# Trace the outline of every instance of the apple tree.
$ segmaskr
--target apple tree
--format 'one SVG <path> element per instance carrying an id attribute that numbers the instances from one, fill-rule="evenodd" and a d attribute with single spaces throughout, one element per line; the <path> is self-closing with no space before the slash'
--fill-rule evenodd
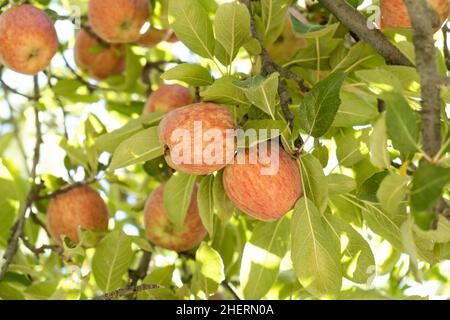
<path id="1" fill-rule="evenodd" d="M 0 0 L 0 299 L 280 299 L 395 299 L 450 298 L 450 215 L 450 168 L 449 81 L 450 59 L 447 20 L 449 9 L 448 0 L 226 0 Z"/>

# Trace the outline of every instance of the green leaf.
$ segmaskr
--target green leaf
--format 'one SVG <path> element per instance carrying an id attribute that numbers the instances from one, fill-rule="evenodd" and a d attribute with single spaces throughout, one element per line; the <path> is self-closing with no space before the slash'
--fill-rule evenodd
<path id="1" fill-rule="evenodd" d="M 198 249 L 196 253 L 196 269 L 194 274 L 193 285 L 194 286 L 193 291 L 195 292 L 200 290 L 204 292 L 206 296 L 208 296 L 216 292 L 220 284 L 225 279 L 223 263 L 219 254 L 213 248 L 209 247 L 206 243 L 202 243 Z"/>
<path id="2" fill-rule="evenodd" d="M 212 25 L 207 12 L 203 6 L 196 0 L 178 0 L 176 1 L 169 1 L 169 14 L 173 19 L 171 23 L 171 27 L 174 31 L 178 39 L 181 41 L 195 53 L 206 58 L 213 59 L 215 42 Z"/>
<path id="3" fill-rule="evenodd" d="M 328 193 L 331 195 L 335 195 L 349 193 L 355 190 L 357 186 L 356 181 L 352 178 L 348 176 L 340 174 L 332 174 L 328 176 L 327 175 L 328 185 Z"/>
<path id="4" fill-rule="evenodd" d="M 438 243 L 445 243 L 450 242 L 450 221 L 443 216 L 439 216 L 438 221 L 437 227 L 435 230 L 431 230 L 425 231 L 416 225 L 413 225 L 414 232 L 421 238 Z"/>
<path id="5" fill-rule="evenodd" d="M 164 194 L 164 206 L 167 214 L 170 220 L 174 225 L 178 227 L 182 227 L 190 204 L 191 202 L 194 185 L 196 180 L 196 176 L 186 174 L 179 172 L 177 174 L 173 175 L 165 185 Z"/>
<path id="6" fill-rule="evenodd" d="M 215 34 L 216 39 L 221 45 L 227 53 L 230 58 L 228 65 L 234 60 L 239 50 L 250 37 L 250 15 L 248 10 L 245 5 L 239 2 L 233 2 L 229 3 L 224 3 L 218 7 L 214 21 Z"/>
<path id="7" fill-rule="evenodd" d="M 204 91 L 200 93 L 204 101 L 208 101 L 217 103 L 221 104 L 232 105 L 248 105 L 249 103 L 246 97 L 244 90 L 233 83 L 237 80 L 234 76 L 224 76 L 216 81 Z"/>
<path id="8" fill-rule="evenodd" d="M 352 226 L 335 215 L 325 214 L 324 218 L 333 233 L 338 239 L 340 242 L 345 243 L 343 239 L 346 239 L 346 246 L 342 249 L 344 273 L 346 278 L 358 283 L 367 284 L 369 278 L 375 270 L 375 260 L 369 244 L 367 242 Z"/>
<path id="9" fill-rule="evenodd" d="M 340 135 L 336 135 L 334 138 L 336 142 L 337 146 L 336 151 L 336 155 L 340 165 L 348 167 L 352 167 L 353 166 L 364 158 L 360 150 L 360 140 L 354 137 L 354 131 L 346 133 Z"/>
<path id="10" fill-rule="evenodd" d="M 200 65 L 196 64 L 183 63 L 178 65 L 173 68 L 168 70 L 161 75 L 161 78 L 165 80 L 176 80 L 184 82 L 191 86 L 197 87 L 196 86 L 200 87 L 210 85 L 215 81 L 208 70 Z"/>
<path id="11" fill-rule="evenodd" d="M 92 262 L 92 269 L 93 275 L 98 286 L 103 292 L 109 292 L 120 288 L 124 282 L 122 278 L 127 272 L 133 257 L 133 252 L 131 248 L 132 241 L 122 230 L 117 230 L 107 235 L 100 243 L 96 249 Z"/>
<path id="12" fill-rule="evenodd" d="M 234 206 L 226 194 L 223 184 L 223 169 L 216 174 L 214 178 L 213 187 L 213 196 L 215 211 L 218 216 L 222 221 L 227 222 L 232 216 L 235 210 Z"/>
<path id="13" fill-rule="evenodd" d="M 379 187 L 376 195 L 383 209 L 388 213 L 394 217 L 398 215 L 403 219 L 406 213 L 406 203 L 405 199 L 408 192 L 408 188 L 407 184 L 409 181 L 408 177 L 395 174 L 391 173 L 383 179 Z"/>
<path id="14" fill-rule="evenodd" d="M 367 70 L 360 70 L 355 73 L 358 78 L 368 83 L 372 89 L 379 93 L 388 92 L 402 92 L 402 85 L 398 78 L 392 73 L 386 70 L 382 69 L 371 69 Z"/>
<path id="15" fill-rule="evenodd" d="M 141 131 L 132 136 L 121 143 L 114 152 L 109 169 L 113 170 L 135 164 L 143 163 L 163 155 L 163 150 L 160 145 L 157 133 L 157 127 L 152 127 Z"/>
<path id="16" fill-rule="evenodd" d="M 361 92 L 350 92 L 342 91 L 340 95 L 341 103 L 332 126 L 337 127 L 349 127 L 357 125 L 365 125 L 375 118 L 379 115 L 376 105 L 377 102 L 375 97 Z"/>
<path id="17" fill-rule="evenodd" d="M 300 107 L 300 115 L 299 119 L 301 128 L 307 133 L 315 137 L 319 137 L 325 134 L 332 124 L 341 103 L 340 96 L 340 89 L 347 74 L 340 72 L 331 74 L 325 79 L 316 84 L 303 101 Z"/>
<path id="18" fill-rule="evenodd" d="M 148 276 L 144 279 L 144 283 L 147 284 L 156 284 L 168 287 L 171 285 L 172 281 L 173 273 L 175 269 L 175 265 L 168 265 L 168 266 L 156 268 L 152 270 Z"/>
<path id="19" fill-rule="evenodd" d="M 70 159 L 75 165 L 80 165 L 85 168 L 87 168 L 88 167 L 87 162 L 87 157 L 83 149 L 79 147 L 77 147 L 70 145 L 66 138 L 62 138 L 59 144 L 60 147 L 64 150 L 65 150 L 67 155 Z"/>
<path id="20" fill-rule="evenodd" d="M 143 129 L 150 126 L 155 125 L 165 116 L 161 113 L 151 113 L 141 116 L 140 118 L 132 120 L 122 127 L 118 129 L 108 133 L 100 136 L 95 139 L 95 144 L 99 151 L 106 151 L 111 153 L 125 140 L 129 138 Z"/>
<path id="21" fill-rule="evenodd" d="M 277 278 L 281 261 L 287 252 L 289 237 L 289 221 L 286 217 L 274 222 L 258 222 L 249 241 L 246 245 L 244 251 L 241 265 L 240 278 L 243 294 L 246 299 L 257 300 L 265 296 L 275 282 Z"/>
<path id="22" fill-rule="evenodd" d="M 437 201 L 442 194 L 443 189 L 450 181 L 450 168 L 441 167 L 428 163 L 423 162 L 413 174 L 411 197 L 410 199 L 412 207 L 417 211 L 422 211 L 430 209 L 433 204 Z"/>
<path id="23" fill-rule="evenodd" d="M 416 114 L 410 107 L 406 99 L 400 93 L 385 93 L 380 97 L 385 101 L 387 109 L 386 116 L 386 125 L 387 133 L 393 144 L 396 149 L 402 152 L 417 152 L 417 135 Z"/>
<path id="24" fill-rule="evenodd" d="M 389 152 L 387 148 L 388 144 L 385 116 L 383 115 L 373 126 L 373 130 L 369 140 L 370 160 L 373 165 L 379 168 L 387 169 L 390 168 L 390 157 Z"/>
<path id="25" fill-rule="evenodd" d="M 281 120 L 275 120 L 266 119 L 262 120 L 250 120 L 245 123 L 243 127 L 244 133 L 250 137 L 249 142 L 244 135 L 241 140 L 238 135 L 238 147 L 243 146 L 252 147 L 262 142 L 266 141 L 271 140 L 279 136 L 287 129 L 287 125 L 285 121 Z"/>
<path id="26" fill-rule="evenodd" d="M 261 0 L 262 22 L 262 27 L 261 34 L 266 44 L 273 43 L 278 37 L 281 33 L 283 29 L 287 12 L 290 2 L 289 0 Z"/>
<path id="27" fill-rule="evenodd" d="M 338 240 L 324 224 L 320 213 L 314 203 L 305 197 L 303 197 L 297 203 L 294 209 L 294 213 L 291 224 L 291 256 L 294 268 L 299 281 L 307 291 L 317 297 L 324 298 L 332 298 L 337 296 L 341 290 L 342 278 L 342 268 L 340 262 L 340 244 Z"/>
<path id="28" fill-rule="evenodd" d="M 200 183 L 197 195 L 197 199 L 200 217 L 203 224 L 211 237 L 213 237 L 214 231 L 214 208 L 213 189 L 214 175 L 208 175 L 202 179 L 201 183 Z"/>
<path id="29" fill-rule="evenodd" d="M 279 73 L 273 73 L 266 79 L 260 82 L 255 85 L 251 85 L 245 92 L 247 97 L 249 101 L 261 110 L 267 114 L 273 119 L 275 119 L 275 109 L 278 102 L 278 93 Z"/>
<path id="30" fill-rule="evenodd" d="M 322 167 L 320 163 L 314 156 L 310 155 L 305 155 L 300 158 L 300 167 L 302 183 L 305 195 L 309 200 L 313 202 L 320 212 L 324 212 L 327 206 L 328 198 L 328 183 L 327 178 L 324 173 Z"/>

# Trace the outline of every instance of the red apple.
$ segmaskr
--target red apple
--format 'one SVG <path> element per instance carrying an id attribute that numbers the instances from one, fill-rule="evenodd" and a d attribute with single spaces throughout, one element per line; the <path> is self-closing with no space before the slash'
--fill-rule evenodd
<path id="1" fill-rule="evenodd" d="M 161 185 L 152 192 L 146 203 L 144 211 L 144 220 L 146 233 L 149 240 L 156 245 L 173 251 L 181 252 L 189 250 L 199 245 L 206 236 L 207 232 L 202 223 L 197 204 L 197 188 L 195 185 L 192 195 L 191 201 L 183 226 L 180 228 L 175 227 L 168 217 L 165 211 L 163 198 L 164 196 L 164 185 Z"/>
<path id="2" fill-rule="evenodd" d="M 402 0 L 380 0 L 381 16 L 380 26 L 382 30 L 390 28 L 411 28 L 411 23 L 408 11 Z M 433 21 L 433 26 L 435 32 L 439 30 L 442 25 L 447 19 L 450 11 L 449 2 L 448 0 L 428 0 L 429 5 L 433 8 L 436 15 Z"/>
<path id="3" fill-rule="evenodd" d="M 267 153 L 262 159 L 261 154 L 261 145 L 249 149 L 246 149 L 243 158 L 245 162 L 239 160 L 238 155 L 234 162 L 226 167 L 223 177 L 224 188 L 229 198 L 234 204 L 238 208 L 253 217 L 257 219 L 266 221 L 279 219 L 292 209 L 297 201 L 303 194 L 301 179 L 297 163 L 282 148 L 277 148 L 279 155 L 273 154 L 274 148 L 268 148 Z M 265 169 L 269 169 L 274 163 L 274 161 L 266 161 L 265 156 L 270 158 L 274 157 L 278 163 L 273 167 L 278 169 L 271 172 L 273 174 L 263 174 Z M 252 160 L 254 156 L 258 161 Z"/>
<path id="4" fill-rule="evenodd" d="M 99 42 L 85 31 L 81 30 L 76 39 L 74 51 L 75 51 L 75 61 L 78 66 L 79 67 L 84 70 L 92 77 L 99 80 L 105 79 L 110 76 L 122 73 L 125 67 L 125 61 L 126 51 L 124 45 L 118 44 L 106 48 L 101 46 Z"/>
<path id="5" fill-rule="evenodd" d="M 235 152 L 234 133 L 234 118 L 228 109 L 223 106 L 211 103 L 198 103 L 175 109 L 167 114 L 160 123 L 158 129 L 159 140 L 164 150 L 168 165 L 174 169 L 187 173 L 197 175 L 205 175 L 221 169 L 226 166 L 228 162 L 232 161 Z"/>
<path id="6" fill-rule="evenodd" d="M 89 23 L 95 33 L 107 42 L 114 43 L 127 43 L 136 41 L 140 36 L 140 31 L 144 24 L 149 18 L 149 0 L 90 0 L 88 7 L 88 15 Z"/>
<path id="7" fill-rule="evenodd" d="M 17 72 L 29 75 L 34 75 L 40 71 L 44 70 L 50 63 L 58 48 L 58 41 L 56 31 L 52 21 L 45 12 L 31 5 L 26 4 L 18 6 L 14 6 L 0 15 L 0 63 Z"/>
<path id="8" fill-rule="evenodd" d="M 106 231 L 108 227 L 108 210 L 105 203 L 98 193 L 98 192 L 87 186 L 78 186 L 57 196 L 50 201 L 47 211 L 48 229 L 53 238 L 57 241 L 61 241 L 61 236 L 65 235 L 74 243 L 78 243 L 78 226 L 85 230 L 96 231 Z"/>
<path id="9" fill-rule="evenodd" d="M 180 85 L 175 84 L 173 85 L 163 85 L 161 86 L 149 96 L 144 108 L 144 114 L 152 112 L 162 112 L 164 113 L 169 112 L 177 108 L 192 104 L 193 100 L 191 93 L 188 89 Z"/>

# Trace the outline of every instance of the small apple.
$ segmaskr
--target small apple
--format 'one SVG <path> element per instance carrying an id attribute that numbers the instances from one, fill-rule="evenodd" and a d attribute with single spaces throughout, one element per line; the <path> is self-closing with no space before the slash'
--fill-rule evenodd
<path id="1" fill-rule="evenodd" d="M 89 0 L 88 9 L 88 17 L 89 23 L 95 33 L 104 40 L 111 43 L 127 43 L 136 41 L 140 36 L 140 31 L 143 26 L 149 17 L 149 0 Z"/>
<path id="2" fill-rule="evenodd" d="M 160 123 L 158 129 L 159 140 L 164 151 L 166 160 L 169 166 L 176 170 L 190 174 L 197 175 L 206 175 L 221 169 L 225 167 L 228 162 L 233 160 L 235 151 L 234 122 L 234 118 L 230 111 L 223 106 L 211 103 L 198 103 L 175 109 L 167 114 Z"/>
<path id="3" fill-rule="evenodd" d="M 302 48 L 306 47 L 306 42 L 304 38 L 294 33 L 293 28 L 292 22 L 288 14 L 284 20 L 284 28 L 282 33 L 275 42 L 267 46 L 267 50 L 270 56 L 275 63 L 281 64 L 291 60 L 294 55 Z"/>
<path id="4" fill-rule="evenodd" d="M 0 15 L 0 63 L 17 72 L 28 75 L 34 75 L 47 68 L 58 49 L 58 38 L 52 21 L 45 12 L 29 4 L 25 4 L 18 6 L 14 6 Z"/>
<path id="5" fill-rule="evenodd" d="M 98 192 L 87 186 L 78 186 L 68 191 L 58 195 L 50 201 L 47 211 L 48 228 L 50 233 L 55 240 L 60 242 L 63 235 L 67 236 L 74 243 L 78 243 L 78 227 L 92 231 L 106 231 L 108 227 L 108 210 L 105 203 L 98 193 Z"/>
<path id="6" fill-rule="evenodd" d="M 149 96 L 144 108 L 144 114 L 152 112 L 162 112 L 164 113 L 169 112 L 177 108 L 192 104 L 193 100 L 191 93 L 189 89 L 177 84 L 172 85 L 163 85 L 161 86 Z"/>
<path id="7" fill-rule="evenodd" d="M 380 0 L 381 17 L 380 26 L 383 31 L 390 28 L 411 28 L 411 23 L 409 15 L 407 8 L 403 2 L 403 0 Z M 447 19 L 450 11 L 449 2 L 448 0 L 428 0 L 429 4 L 434 11 L 435 12 L 435 16 L 433 20 L 433 27 L 435 32 L 438 31 L 443 24 Z"/>
<path id="8" fill-rule="evenodd" d="M 171 42 L 175 42 L 177 41 L 177 37 L 176 37 L 174 32 L 170 29 L 167 30 L 163 29 L 157 29 L 153 27 L 150 27 L 146 32 L 142 34 L 136 42 L 136 43 L 142 47 L 147 48 L 152 48 L 156 46 L 160 43 L 164 41 Z"/>
<path id="9" fill-rule="evenodd" d="M 223 176 L 224 189 L 229 198 L 234 204 L 238 208 L 256 219 L 267 221 L 279 219 L 292 209 L 297 201 L 303 194 L 301 179 L 297 163 L 283 149 L 279 148 L 278 165 L 278 170 L 273 174 L 262 174 L 264 168 L 268 168 L 273 165 L 273 161 L 262 161 L 260 154 L 260 144 L 258 146 L 245 150 L 245 163 L 236 158 L 234 162 L 226 167 Z M 272 148 L 267 148 L 267 156 L 272 158 Z M 249 161 L 254 157 L 258 161 Z"/>
<path id="10" fill-rule="evenodd" d="M 205 237 L 207 232 L 202 223 L 197 204 L 197 186 L 194 187 L 190 204 L 183 226 L 180 228 L 175 227 L 166 214 L 164 207 L 164 185 L 160 185 L 157 189 L 154 190 L 146 202 L 144 213 L 144 221 L 147 238 L 157 246 L 178 252 L 186 251 L 198 246 Z"/>
<path id="11" fill-rule="evenodd" d="M 126 51 L 124 45 L 118 44 L 105 48 L 100 45 L 99 42 L 85 31 L 81 30 L 76 39 L 74 51 L 75 51 L 75 61 L 79 68 L 86 71 L 90 76 L 96 79 L 101 80 L 108 78 L 110 76 L 122 73 L 125 67 L 125 61 Z"/>

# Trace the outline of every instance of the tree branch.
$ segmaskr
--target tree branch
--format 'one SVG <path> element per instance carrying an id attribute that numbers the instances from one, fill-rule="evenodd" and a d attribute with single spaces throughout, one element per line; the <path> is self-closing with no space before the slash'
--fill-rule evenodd
<path id="1" fill-rule="evenodd" d="M 19 239 L 23 232 L 24 224 L 25 226 L 26 215 L 31 207 L 36 196 L 39 192 L 43 185 L 36 185 L 36 172 L 40 157 L 40 148 L 42 141 L 42 136 L 41 125 L 39 117 L 38 101 L 40 97 L 40 94 L 38 81 L 38 77 L 36 74 L 33 79 L 34 81 L 34 90 L 33 105 L 35 117 L 36 139 L 34 150 L 33 162 L 30 175 L 31 187 L 26 198 L 25 203 L 18 219 L 12 229 L 12 234 L 8 241 L 8 246 L 4 254 L 3 259 L 5 260 L 0 271 L 0 282 L 4 278 L 9 267 L 17 251 L 18 243 Z"/>
<path id="2" fill-rule="evenodd" d="M 421 79 L 422 105 L 421 115 L 422 121 L 422 133 L 424 150 L 431 159 L 439 152 L 442 144 L 441 129 L 441 109 L 440 86 L 442 83 L 442 78 L 439 73 L 437 67 L 437 61 L 433 36 L 433 31 L 431 9 L 425 0 L 404 0 L 410 16 L 413 28 L 413 40 L 415 47 L 417 69 Z"/>
<path id="3" fill-rule="evenodd" d="M 380 30 L 374 29 L 372 30 L 368 28 L 367 19 L 344 0 L 319 0 L 319 2 L 333 14 L 343 25 L 356 34 L 359 38 L 368 43 L 382 56 L 385 58 L 388 63 L 398 65 L 409 66 L 414 67 L 413 63 L 394 45 L 384 36 Z"/>
<path id="4" fill-rule="evenodd" d="M 135 287 L 128 287 L 119 289 L 100 296 L 94 298 L 93 300 L 111 300 L 115 298 L 122 297 L 127 297 L 127 296 L 141 292 L 152 290 L 160 288 L 160 286 L 159 285 L 149 284 L 145 284 Z"/>
<path id="5" fill-rule="evenodd" d="M 135 270 L 130 270 L 129 274 L 130 282 L 130 286 L 132 287 L 136 287 L 139 281 L 144 279 L 147 275 L 152 255 L 152 253 L 150 252 L 144 251 L 140 261 L 139 264 L 138 268 Z"/>

